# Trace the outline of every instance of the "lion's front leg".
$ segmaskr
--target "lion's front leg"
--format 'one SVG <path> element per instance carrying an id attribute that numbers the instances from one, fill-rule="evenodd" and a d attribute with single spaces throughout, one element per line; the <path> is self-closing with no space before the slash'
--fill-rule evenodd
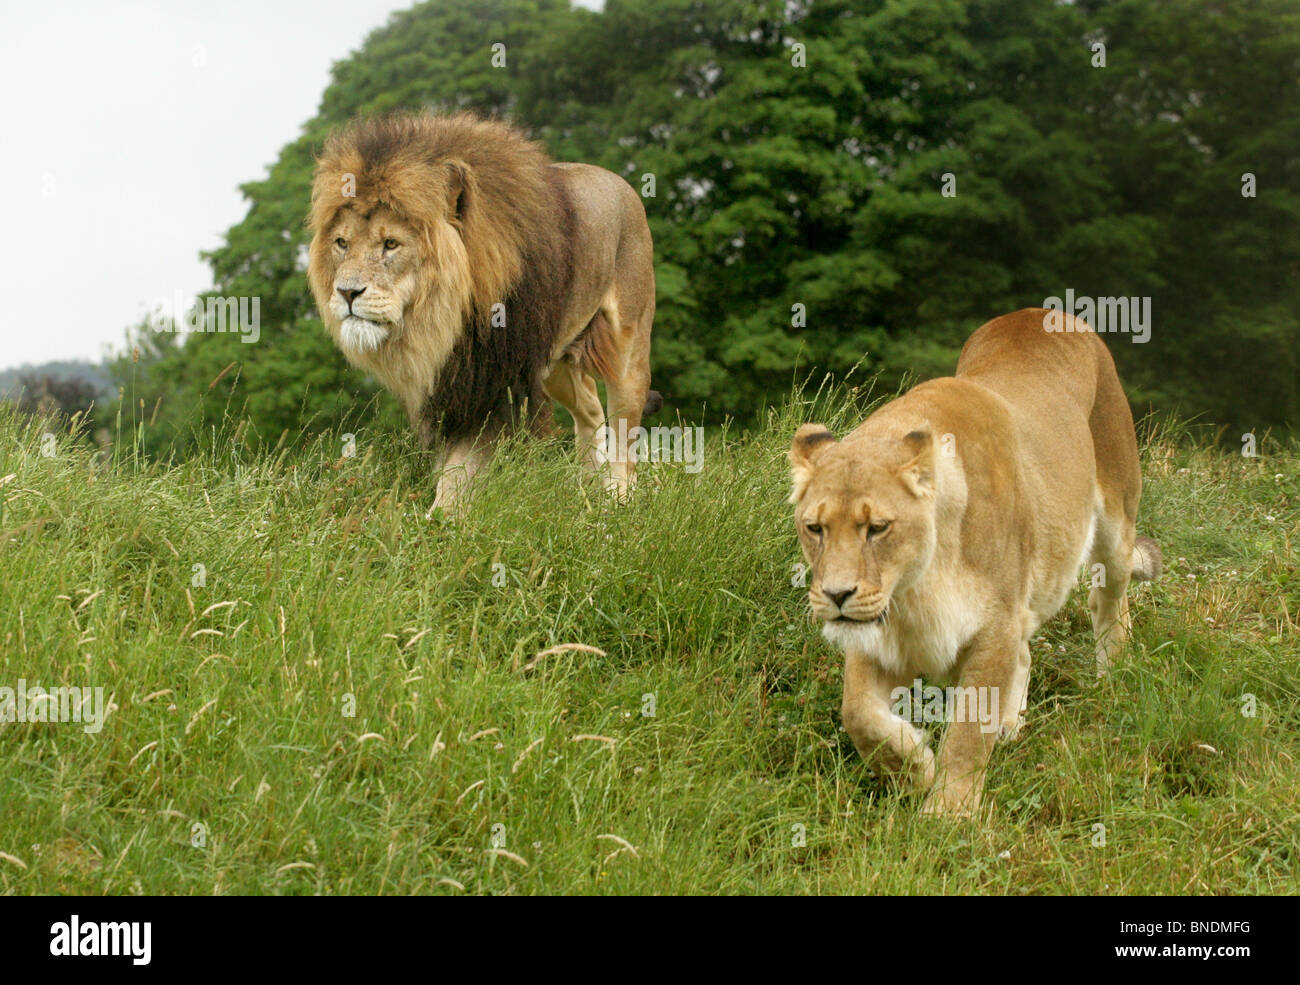
<path id="1" fill-rule="evenodd" d="M 871 767 L 901 776 L 915 792 L 924 792 L 932 784 L 935 774 L 935 756 L 929 747 L 926 733 L 895 713 L 892 706 L 891 694 L 895 687 L 906 686 L 904 680 L 888 675 L 871 657 L 850 651 L 846 656 L 843 699 L 841 713 L 842 723 L 858 751 Z"/>
<path id="2" fill-rule="evenodd" d="M 475 474 L 490 460 L 494 441 L 481 437 L 476 439 L 460 439 L 452 442 L 446 450 L 441 461 L 442 474 L 438 481 L 434 501 L 429 512 L 441 508 L 448 512 L 454 512 L 458 502 L 464 495 L 467 487 Z"/>
<path id="3" fill-rule="evenodd" d="M 1011 715 L 1018 717 L 1028 683 L 1028 647 L 1017 630 L 1001 628 L 981 633 L 968 646 L 951 714 L 954 720 L 949 723 L 938 757 L 935 783 L 923 806 L 923 813 L 969 817 L 979 810 L 988 761 L 994 746 Z"/>

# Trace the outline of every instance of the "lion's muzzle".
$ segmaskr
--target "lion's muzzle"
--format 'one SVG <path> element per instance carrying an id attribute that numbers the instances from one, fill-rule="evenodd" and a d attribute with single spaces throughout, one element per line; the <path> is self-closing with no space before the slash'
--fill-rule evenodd
<path id="1" fill-rule="evenodd" d="M 815 587 L 810 591 L 810 603 L 815 614 L 823 621 L 867 625 L 883 622 L 886 617 L 889 606 L 888 600 L 880 589 L 861 590 L 860 586 L 844 587 Z"/>
<path id="2" fill-rule="evenodd" d="M 344 349 L 363 353 L 376 351 L 387 339 L 389 334 L 386 326 L 355 316 L 347 316 L 340 324 L 340 344 Z"/>

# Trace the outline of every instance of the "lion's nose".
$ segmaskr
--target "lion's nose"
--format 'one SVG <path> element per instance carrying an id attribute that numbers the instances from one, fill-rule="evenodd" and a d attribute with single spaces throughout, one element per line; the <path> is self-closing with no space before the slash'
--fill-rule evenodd
<path id="1" fill-rule="evenodd" d="M 365 287 L 357 288 L 348 288 L 340 287 L 336 289 L 343 298 L 347 304 L 350 310 L 353 301 L 367 290 Z"/>
<path id="2" fill-rule="evenodd" d="M 856 592 L 856 586 L 850 588 L 841 590 L 826 590 L 825 593 L 838 607 L 842 608 L 844 603 Z"/>

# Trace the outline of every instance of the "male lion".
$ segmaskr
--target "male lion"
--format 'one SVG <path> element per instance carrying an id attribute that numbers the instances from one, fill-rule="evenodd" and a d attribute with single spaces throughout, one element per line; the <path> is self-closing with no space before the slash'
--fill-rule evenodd
<path id="1" fill-rule="evenodd" d="M 1132 576 L 1144 581 L 1158 575 L 1161 554 L 1154 541 L 1136 537 L 1135 522 L 1142 486 L 1132 415 L 1106 346 L 1087 324 L 1074 318 L 1071 332 L 1048 333 L 1043 309 L 1026 309 L 990 321 L 969 337 L 952 377 L 927 381 L 878 409 L 841 442 L 816 423 L 799 427 L 790 450 L 796 520 L 802 548 L 812 572 L 809 600 L 827 638 L 842 649 L 846 657 L 842 720 L 858 751 L 871 762 L 904 775 L 918 791 L 928 791 L 924 812 L 969 814 L 978 809 L 986 764 L 998 734 L 1016 735 L 1026 703 L 1031 658 L 1028 642 L 1042 623 L 1056 613 L 1074 588 L 1081 563 L 1096 565 L 1089 599 L 1099 674 L 1122 645 L 1128 631 L 1127 587 Z M 937 760 L 923 732 L 896 712 L 921 676 L 958 681 L 959 693 L 999 709 L 991 722 L 960 714 L 951 722 Z"/>
<path id="2" fill-rule="evenodd" d="M 573 414 L 578 444 L 588 465 L 598 469 L 605 461 L 604 417 L 593 374 L 605 380 L 612 434 L 630 433 L 658 405 L 659 395 L 649 390 L 649 348 L 655 301 L 651 237 L 640 198 L 622 178 L 592 165 L 551 163 L 541 148 L 507 125 L 471 115 L 398 114 L 356 122 L 330 137 L 318 162 L 312 191 L 309 281 L 324 324 L 349 362 L 374 374 L 401 402 L 423 448 L 441 439 L 443 469 L 433 505 L 450 506 L 506 428 L 527 419 L 539 431 L 550 412 L 545 393 Z M 618 447 L 610 463 L 609 486 L 624 494 L 634 479 L 634 454 Z"/>

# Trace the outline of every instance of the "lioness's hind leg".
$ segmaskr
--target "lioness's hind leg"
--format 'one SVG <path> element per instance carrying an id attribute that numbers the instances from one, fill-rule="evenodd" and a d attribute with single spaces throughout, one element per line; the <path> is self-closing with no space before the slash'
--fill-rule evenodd
<path id="1" fill-rule="evenodd" d="M 574 418 L 576 444 L 583 462 L 594 470 L 599 470 L 604 462 L 603 443 L 604 412 L 594 379 L 567 359 L 562 359 L 554 365 L 544 384 L 547 394 L 567 409 Z"/>
<path id="2" fill-rule="evenodd" d="M 1094 633 L 1098 676 L 1104 675 L 1113 659 L 1125 645 L 1129 631 L 1129 612 L 1127 590 L 1131 578 L 1136 531 L 1133 522 L 1125 518 L 1099 517 L 1088 572 L 1091 586 L 1088 601 Z"/>

